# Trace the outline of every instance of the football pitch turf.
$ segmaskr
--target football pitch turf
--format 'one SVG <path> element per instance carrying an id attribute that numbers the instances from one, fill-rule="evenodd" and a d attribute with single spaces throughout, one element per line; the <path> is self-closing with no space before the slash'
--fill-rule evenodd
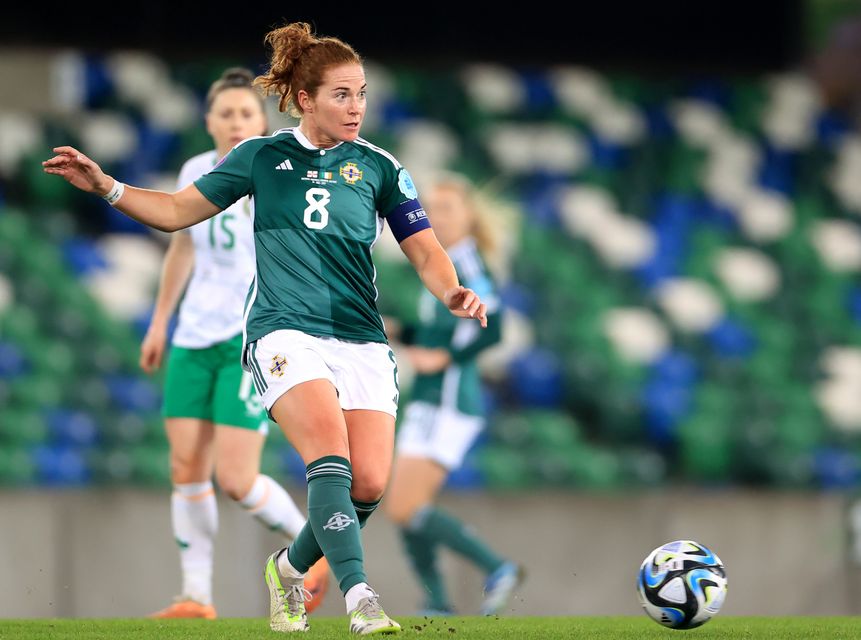
<path id="1" fill-rule="evenodd" d="M 754 639 L 861 639 L 861 618 L 839 617 L 782 617 L 778 618 L 736 617 L 719 617 L 700 628 L 684 632 L 666 629 L 643 617 L 507 617 L 501 618 L 461 617 L 441 618 L 397 617 L 403 628 L 403 633 L 388 637 L 463 640 L 549 639 L 558 638 L 574 640 L 597 639 L 683 639 L 688 637 L 692 640 L 749 638 Z M 115 619 L 81 620 L 52 619 L 44 620 L 0 620 L 0 640 L 53 640 L 57 639 L 84 640 L 114 640 L 125 638 L 148 640 L 220 640 L 273 639 L 285 636 L 269 631 L 267 619 L 242 618 L 211 621 L 183 620 L 164 621 Z M 349 637 L 346 616 L 335 618 L 311 618 L 311 631 L 302 638 L 324 640 Z"/>

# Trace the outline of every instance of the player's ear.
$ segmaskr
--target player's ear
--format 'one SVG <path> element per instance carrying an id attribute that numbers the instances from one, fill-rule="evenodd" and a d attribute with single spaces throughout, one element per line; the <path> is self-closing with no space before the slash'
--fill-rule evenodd
<path id="1" fill-rule="evenodd" d="M 301 109 L 302 113 L 313 113 L 313 101 L 311 97 L 307 91 L 303 89 L 300 89 L 296 96 L 296 101 L 298 105 Z"/>

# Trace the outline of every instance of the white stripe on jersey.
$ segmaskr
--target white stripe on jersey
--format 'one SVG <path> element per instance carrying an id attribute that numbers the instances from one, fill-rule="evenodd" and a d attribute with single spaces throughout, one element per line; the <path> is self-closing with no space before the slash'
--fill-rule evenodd
<path id="1" fill-rule="evenodd" d="M 445 371 L 442 382 L 440 406 L 452 409 L 457 409 L 458 392 L 461 375 L 461 370 L 460 366 L 454 365 L 450 365 Z"/>
<path id="2" fill-rule="evenodd" d="M 382 233 L 384 225 L 384 221 L 382 217 L 380 217 L 377 211 L 376 220 L 376 235 L 369 247 L 369 255 L 373 269 L 372 283 L 375 293 L 374 301 L 378 300 L 378 291 L 376 287 L 376 282 L 377 272 L 375 264 L 372 257 L 373 250 Z M 382 316 L 380 316 L 381 320 L 382 322 Z"/>
<path id="3" fill-rule="evenodd" d="M 257 295 L 258 287 L 256 272 L 252 284 L 252 290 L 247 302 L 243 315 L 242 330 L 243 343 L 241 355 L 241 363 L 244 369 L 248 371 L 252 371 L 250 363 L 246 360 L 251 357 L 246 355 L 246 351 L 248 346 L 247 331 L 247 326 L 249 314 Z"/>
<path id="4" fill-rule="evenodd" d="M 361 138 L 357 138 L 354 142 L 359 145 L 367 147 L 373 150 L 387 158 L 392 162 L 396 169 L 401 169 L 402 165 L 397 161 L 393 155 L 381 148 Z"/>
<path id="5" fill-rule="evenodd" d="M 479 322 L 473 319 L 461 318 L 459 320 L 452 337 L 451 346 L 457 349 L 462 349 L 474 341 L 481 330 Z"/>
<path id="6" fill-rule="evenodd" d="M 247 323 L 249 314 L 257 295 L 258 285 L 256 255 L 256 239 L 255 242 L 255 271 L 252 283 L 252 290 L 243 313 L 242 330 L 242 337 L 243 341 L 240 359 L 242 367 L 247 371 L 253 372 L 250 364 L 246 360 L 247 336 Z M 256 208 L 253 204 L 253 199 L 251 199 L 252 205 L 250 213 L 252 232 L 253 234 Z"/>
<path id="7" fill-rule="evenodd" d="M 461 272 L 465 280 L 473 280 L 482 276 L 484 272 L 476 244 L 473 238 L 468 237 L 456 243 L 454 246 L 449 247 L 447 251 L 452 261 Z"/>
<path id="8" fill-rule="evenodd" d="M 274 135 L 270 136 L 253 136 L 245 139 L 239 142 L 235 145 L 233 146 L 231 150 L 237 149 L 239 147 L 243 144 L 249 141 L 259 139 L 265 138 L 274 137 Z"/>

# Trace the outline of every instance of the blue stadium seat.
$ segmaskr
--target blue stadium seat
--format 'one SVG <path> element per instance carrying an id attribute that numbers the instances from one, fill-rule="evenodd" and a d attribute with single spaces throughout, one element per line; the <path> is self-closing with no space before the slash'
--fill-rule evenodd
<path id="1" fill-rule="evenodd" d="M 529 407 L 553 407 L 559 405 L 563 396 L 563 374 L 560 360 L 556 354 L 546 349 L 534 348 L 512 360 L 509 366 L 508 377 L 511 392 L 514 398 L 519 404 Z"/>
<path id="2" fill-rule="evenodd" d="M 757 346 L 757 340 L 752 331 L 742 321 L 729 317 L 725 317 L 711 329 L 706 334 L 709 342 L 718 354 L 724 357 L 746 358 L 753 354 Z"/>
<path id="3" fill-rule="evenodd" d="M 647 382 L 643 390 L 642 400 L 647 431 L 650 441 L 661 446 L 670 445 L 675 439 L 677 426 L 681 420 L 690 415 L 693 407 L 693 393 L 690 385 L 656 379 Z"/>
<path id="4" fill-rule="evenodd" d="M 76 274 L 80 276 L 88 274 L 95 270 L 107 269 L 108 264 L 101 250 L 95 242 L 89 238 L 79 237 L 73 237 L 63 242 L 61 249 L 66 263 L 72 270 Z"/>
<path id="5" fill-rule="evenodd" d="M 98 440 L 99 430 L 94 417 L 88 413 L 61 408 L 46 410 L 44 417 L 53 442 L 60 445 L 89 447 L 96 444 Z"/>
<path id="6" fill-rule="evenodd" d="M 666 352 L 655 362 L 650 367 L 652 378 L 685 386 L 693 385 L 700 377 L 700 368 L 696 360 L 689 354 L 679 349 L 675 349 Z"/>
<path id="7" fill-rule="evenodd" d="M 30 369 L 30 365 L 22 350 L 15 344 L 10 342 L 0 341 L 0 378 L 14 378 L 28 373 Z"/>
<path id="8" fill-rule="evenodd" d="M 87 450 L 60 445 L 43 445 L 34 449 L 31 454 L 37 471 L 37 476 L 40 483 L 47 486 L 77 486 L 89 484 L 91 478 L 91 474 L 87 459 Z"/>
<path id="9" fill-rule="evenodd" d="M 831 447 L 822 447 L 814 452 L 814 471 L 816 479 L 822 488 L 836 490 L 857 488 L 861 479 L 861 462 L 857 453 L 853 451 L 830 446 Z"/>
<path id="10" fill-rule="evenodd" d="M 472 451 L 466 456 L 462 465 L 450 473 L 446 480 L 445 489 L 458 490 L 468 490 L 484 488 L 485 480 L 479 465 L 476 451 L 479 447 L 474 447 Z"/>
<path id="11" fill-rule="evenodd" d="M 140 377 L 123 375 L 114 375 L 104 377 L 111 399 L 117 408 L 128 411 L 157 411 L 161 405 L 161 391 L 156 384 Z"/>

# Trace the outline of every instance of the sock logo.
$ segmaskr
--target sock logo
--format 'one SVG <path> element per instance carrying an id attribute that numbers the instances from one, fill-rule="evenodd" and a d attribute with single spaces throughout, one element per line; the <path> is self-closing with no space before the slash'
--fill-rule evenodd
<path id="1" fill-rule="evenodd" d="M 355 522 L 355 520 L 346 515 L 341 512 L 335 512 L 323 527 L 324 530 L 331 530 L 340 531 L 345 529 Z"/>

